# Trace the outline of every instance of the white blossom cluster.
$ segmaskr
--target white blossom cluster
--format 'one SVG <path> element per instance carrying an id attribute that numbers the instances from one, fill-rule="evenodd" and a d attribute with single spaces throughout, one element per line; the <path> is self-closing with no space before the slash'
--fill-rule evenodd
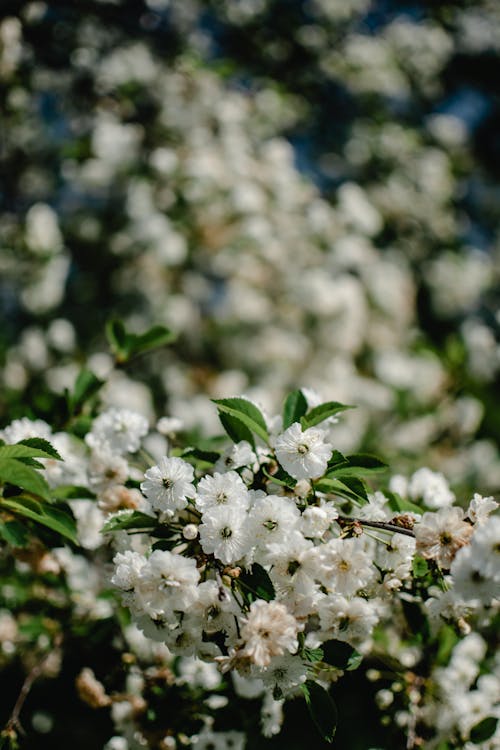
<path id="1" fill-rule="evenodd" d="M 490 515 L 499 506 L 492 498 L 475 495 L 466 511 L 454 504 L 454 497 L 443 476 L 421 468 L 409 481 L 394 476 L 402 497 L 411 496 L 410 511 L 394 515 L 389 498 L 377 491 L 351 520 L 343 516 L 345 500 L 320 488 L 333 454 L 332 426 L 304 427 L 296 421 L 286 429 L 278 428 L 267 447 L 236 443 L 231 452 L 246 455 L 247 462 L 208 473 L 197 471 L 184 458 L 163 456 L 156 465 L 146 470 L 141 486 L 151 524 L 165 530 L 148 540 L 154 546 L 140 550 L 124 547 L 115 555 L 112 581 L 137 624 L 148 638 L 165 644 L 174 655 L 192 656 L 217 665 L 222 672 L 235 673 L 236 684 L 257 680 L 260 693 L 275 701 L 294 695 L 306 680 L 337 679 L 342 671 L 335 670 L 325 679 L 307 653 L 340 640 L 366 655 L 377 650 L 379 635 L 386 625 L 391 629 L 401 616 L 402 601 L 408 598 L 418 602 L 435 628 L 447 621 L 468 629 L 479 620 L 482 628 L 498 614 L 500 590 L 500 518 Z M 418 594 L 414 588 L 418 560 L 429 570 L 436 570 L 447 585 Z M 284 471 L 292 481 L 288 488 L 279 485 L 276 470 Z M 118 523 L 129 515 L 121 512 L 114 517 Z M 268 423 L 281 423 L 277 416 Z M 413 503 L 420 498 L 424 508 Z"/>

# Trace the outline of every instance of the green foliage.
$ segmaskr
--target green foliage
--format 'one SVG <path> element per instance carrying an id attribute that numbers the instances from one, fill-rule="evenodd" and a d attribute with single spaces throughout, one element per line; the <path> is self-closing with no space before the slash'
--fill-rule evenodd
<path id="1" fill-rule="evenodd" d="M 275 589 L 267 572 L 259 563 L 254 563 L 250 571 L 242 571 L 237 581 L 237 585 L 241 588 L 242 592 L 250 602 L 256 598 L 270 601 L 275 598 Z"/>
<path id="2" fill-rule="evenodd" d="M 470 731 L 470 740 L 477 744 L 485 742 L 492 737 L 496 730 L 499 721 L 498 717 L 490 716 L 485 718 L 474 726 Z"/>
<path id="3" fill-rule="evenodd" d="M 78 376 L 73 391 L 66 394 L 68 410 L 71 415 L 78 414 L 81 410 L 85 403 L 98 393 L 104 382 L 89 370 L 83 369 Z"/>
<path id="4" fill-rule="evenodd" d="M 342 670 L 351 671 L 357 669 L 360 665 L 363 659 L 363 655 L 356 651 L 352 646 L 345 642 L 336 640 L 331 640 L 323 643 L 321 647 L 323 651 L 323 660 L 330 665 Z"/>
<path id="5" fill-rule="evenodd" d="M 315 682 L 308 680 L 302 687 L 302 691 L 312 720 L 323 739 L 329 743 L 333 742 L 336 731 L 338 720 L 338 714 L 336 705 L 328 692 Z"/>
<path id="6" fill-rule="evenodd" d="M 156 526 L 157 522 L 155 518 L 139 511 L 135 510 L 124 510 L 108 519 L 105 523 L 102 529 L 102 533 L 106 533 L 124 530 L 151 530 Z"/>
<path id="7" fill-rule="evenodd" d="M 306 414 L 308 406 L 307 401 L 300 389 L 293 391 L 286 397 L 283 408 L 283 429 L 286 429 L 295 422 L 300 422 L 300 419 Z"/>
<path id="8" fill-rule="evenodd" d="M 106 328 L 106 332 L 109 345 L 115 357 L 117 364 L 123 365 L 135 357 L 145 353 L 172 343 L 176 337 L 174 333 L 164 326 L 156 325 L 152 327 L 142 334 L 135 334 L 127 331 L 123 322 L 115 319 L 108 322 Z"/>
<path id="9" fill-rule="evenodd" d="M 235 442 L 245 440 L 255 447 L 254 433 L 266 443 L 269 443 L 269 437 L 266 424 L 263 415 L 255 404 L 243 398 L 229 398 L 225 399 L 214 400 L 218 410 L 220 420 L 229 437 Z"/>
<path id="10" fill-rule="evenodd" d="M 58 507 L 46 504 L 22 495 L 15 498 L 3 499 L 0 504 L 0 509 L 8 510 L 18 516 L 31 520 L 56 532 L 66 539 L 76 544 L 78 543 L 76 529 L 76 523 L 68 507 Z"/>
<path id="11" fill-rule="evenodd" d="M 345 405 L 338 402 L 327 402 L 317 406 L 312 409 L 304 416 L 300 418 L 301 425 L 304 430 L 320 423 L 332 416 L 349 409 L 354 408 L 353 406 Z"/>

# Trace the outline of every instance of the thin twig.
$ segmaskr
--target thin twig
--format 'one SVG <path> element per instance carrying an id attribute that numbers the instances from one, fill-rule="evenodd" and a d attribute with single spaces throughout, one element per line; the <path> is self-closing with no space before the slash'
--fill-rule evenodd
<path id="1" fill-rule="evenodd" d="M 342 525 L 357 524 L 364 526 L 380 529 L 393 533 L 398 533 L 415 538 L 413 530 L 392 523 L 386 522 L 365 520 L 365 519 L 347 517 L 343 516 L 339 516 L 336 520 Z"/>
<path id="2" fill-rule="evenodd" d="M 25 702 L 31 690 L 34 683 L 41 675 L 48 660 L 59 647 L 62 641 L 62 636 L 60 633 L 55 639 L 53 649 L 42 658 L 29 672 L 24 681 L 17 699 L 9 719 L 1 735 L 7 735 L 17 731 L 24 734 L 19 718 Z"/>

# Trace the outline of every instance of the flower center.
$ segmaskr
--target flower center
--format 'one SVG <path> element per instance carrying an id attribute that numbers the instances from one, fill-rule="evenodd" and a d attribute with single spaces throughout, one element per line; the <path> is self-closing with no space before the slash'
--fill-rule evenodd
<path id="1" fill-rule="evenodd" d="M 225 527 L 220 530 L 220 535 L 223 539 L 227 539 L 231 537 L 232 535 L 232 531 L 229 527 Z"/>
<path id="2" fill-rule="evenodd" d="M 293 576 L 301 566 L 300 562 L 296 561 L 297 560 L 293 560 L 289 562 L 287 569 L 287 573 L 291 576 Z"/>
<path id="3" fill-rule="evenodd" d="M 297 446 L 297 450 L 299 454 L 304 455 L 308 453 L 309 451 L 309 446 L 305 444 L 302 443 Z"/>
<path id="4" fill-rule="evenodd" d="M 272 531 L 277 528 L 278 524 L 277 521 L 276 521 L 269 519 L 263 523 L 263 527 L 267 529 L 268 531 Z"/>
<path id="5" fill-rule="evenodd" d="M 162 480 L 162 484 L 165 489 L 170 489 L 173 487 L 173 483 L 172 479 L 168 478 L 163 478 Z"/>
<path id="6" fill-rule="evenodd" d="M 444 531 L 440 536 L 440 541 L 443 546 L 449 545 L 452 543 L 453 539 L 452 535 L 448 532 Z"/>

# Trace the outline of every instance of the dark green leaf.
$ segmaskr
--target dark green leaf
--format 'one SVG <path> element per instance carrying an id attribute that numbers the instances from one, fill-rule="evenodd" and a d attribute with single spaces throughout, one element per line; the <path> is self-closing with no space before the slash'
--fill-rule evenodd
<path id="1" fill-rule="evenodd" d="M 265 466 L 263 466 L 262 469 L 263 474 L 269 479 L 275 483 L 281 486 L 287 487 L 289 489 L 293 489 L 297 483 L 297 480 L 292 477 L 280 466 L 277 471 L 273 474 L 268 472 Z"/>
<path id="2" fill-rule="evenodd" d="M 50 501 L 50 489 L 44 477 L 35 469 L 13 458 L 0 458 L 0 482 L 6 482 Z"/>
<path id="3" fill-rule="evenodd" d="M 304 430 L 308 428 L 316 425 L 336 414 L 349 409 L 354 408 L 353 406 L 345 405 L 338 402 L 327 402 L 311 409 L 306 415 L 301 417 L 301 425 Z"/>
<path id="4" fill-rule="evenodd" d="M 367 501 L 367 493 L 365 485 L 362 481 L 352 477 L 346 477 L 341 480 L 325 476 L 315 483 L 315 488 L 319 491 L 345 498 L 354 501 L 358 503 Z"/>
<path id="5" fill-rule="evenodd" d="M 68 404 L 69 408 L 72 413 L 79 411 L 84 404 L 97 393 L 105 382 L 100 379 L 90 370 L 84 369 L 79 373 L 73 391 L 68 397 Z"/>
<path id="6" fill-rule="evenodd" d="M 219 412 L 219 419 L 224 429 L 233 442 L 237 443 L 241 441 L 247 441 L 255 450 L 255 439 L 249 428 L 237 417 L 222 413 Z"/>
<path id="7" fill-rule="evenodd" d="M 400 513 L 408 512 L 422 514 L 422 508 L 409 500 L 401 497 L 396 493 L 387 491 L 384 491 L 384 495 L 388 498 L 388 504 L 391 510 Z"/>
<path id="8" fill-rule="evenodd" d="M 352 671 L 358 667 L 363 659 L 362 655 L 358 652 L 350 645 L 342 641 L 333 640 L 322 643 L 322 647 L 324 654 L 324 661 L 330 665 L 342 670 Z"/>
<path id="9" fill-rule="evenodd" d="M 41 458 L 62 460 L 59 454 L 51 445 L 48 441 L 35 438 L 29 440 L 34 440 L 43 444 L 43 446 L 28 444 L 26 440 L 12 445 L 5 445 L 0 447 L 0 458 Z"/>
<path id="10" fill-rule="evenodd" d="M 344 464 L 348 465 L 348 460 L 342 453 L 337 450 L 334 450 L 330 459 L 327 466 L 327 473 L 330 473 L 331 470 Z"/>
<path id="11" fill-rule="evenodd" d="M 87 487 L 76 486 L 72 485 L 60 485 L 52 490 L 52 496 L 57 499 L 61 500 L 76 499 L 95 499 L 95 494 L 90 491 Z"/>
<path id="12" fill-rule="evenodd" d="M 128 338 L 129 356 L 134 356 L 149 350 L 156 349 L 171 343 L 176 339 L 176 335 L 166 327 L 159 325 L 155 325 L 143 334 L 128 334 Z"/>
<path id="13" fill-rule="evenodd" d="M 249 592 L 257 598 L 263 599 L 266 601 L 270 601 L 275 598 L 275 592 L 274 587 L 268 574 L 262 566 L 255 562 L 250 571 L 243 571 L 237 580 L 238 584 L 242 585 L 244 591 Z"/>
<path id="14" fill-rule="evenodd" d="M 386 471 L 388 467 L 383 461 L 373 456 L 366 454 L 355 454 L 346 457 L 347 464 L 338 466 L 328 471 L 328 475 L 338 477 L 357 476 Z"/>
<path id="15" fill-rule="evenodd" d="M 287 395 L 283 409 L 283 429 L 285 430 L 292 424 L 296 422 L 300 422 L 300 418 L 306 413 L 308 408 L 307 401 L 301 390 L 296 390 Z"/>
<path id="16" fill-rule="evenodd" d="M 139 511 L 133 510 L 120 511 L 117 515 L 109 517 L 102 529 L 102 533 L 107 533 L 122 530 L 130 530 L 153 529 L 157 522 L 155 518 Z"/>
<path id="17" fill-rule="evenodd" d="M 214 400 L 219 413 L 219 417 L 222 421 L 221 415 L 227 415 L 237 419 L 251 432 L 259 436 L 264 442 L 269 443 L 269 437 L 266 424 L 262 414 L 256 405 L 244 398 L 229 398 L 225 399 Z M 239 438 L 243 440 L 249 438 Z"/>
<path id="18" fill-rule="evenodd" d="M 472 727 L 470 731 L 470 740 L 475 744 L 485 742 L 492 737 L 496 730 L 498 722 L 498 717 L 489 716 L 484 719 Z"/>
<path id="19" fill-rule="evenodd" d="M 215 464 L 218 459 L 219 459 L 221 454 L 219 452 L 206 450 L 196 447 L 186 447 L 180 454 L 181 457 L 185 459 L 193 458 L 208 464 Z"/>
<path id="20" fill-rule="evenodd" d="M 9 544 L 13 547 L 26 547 L 29 541 L 29 536 L 27 528 L 23 524 L 16 520 L 12 520 L 10 521 L 0 521 L 0 536 Z"/>
<path id="21" fill-rule="evenodd" d="M 125 327 L 122 321 L 116 319 L 108 322 L 106 326 L 106 333 L 111 350 L 119 362 L 127 361 L 128 353 L 128 335 L 126 332 Z"/>
<path id="22" fill-rule="evenodd" d="M 336 705 L 328 692 L 315 682 L 309 680 L 301 686 L 311 718 L 323 739 L 329 743 L 333 742 L 336 731 L 338 716 Z"/>
<path id="23" fill-rule="evenodd" d="M 59 460 L 62 460 L 62 458 L 57 450 L 53 446 L 50 442 L 42 438 L 37 437 L 33 437 L 24 439 L 18 442 L 17 445 L 24 445 L 37 450 L 43 451 L 48 457 Z M 33 456 L 43 457 L 42 455 L 32 453 Z"/>
<path id="24" fill-rule="evenodd" d="M 305 647 L 302 653 L 305 660 L 311 663 L 314 663 L 322 661 L 324 656 L 322 648 L 315 648 Z"/>
<path id="25" fill-rule="evenodd" d="M 23 516 L 51 529 L 73 542 L 77 543 L 76 523 L 69 511 L 50 505 L 45 504 L 24 496 L 20 496 L 15 499 L 2 499 L 0 506 L 8 509 L 17 515 Z"/>

